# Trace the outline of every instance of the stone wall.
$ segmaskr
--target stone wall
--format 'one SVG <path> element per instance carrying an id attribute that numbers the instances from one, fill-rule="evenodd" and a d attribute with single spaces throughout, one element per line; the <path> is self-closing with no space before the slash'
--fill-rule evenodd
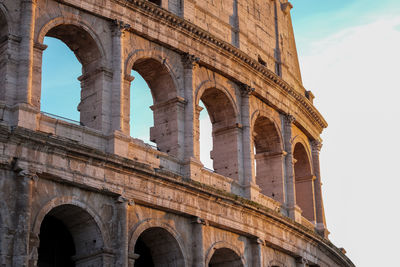
<path id="1" fill-rule="evenodd" d="M 350 260 L 327 239 L 328 233 L 324 216 L 319 168 L 320 133 L 328 125 L 312 104 L 311 94 L 302 87 L 290 17 L 290 2 L 275 0 L 261 1 L 123 0 L 2 0 L 0 7 L 0 266 L 42 266 L 58 260 L 72 262 L 78 266 L 224 266 L 353 266 Z M 59 39 L 71 49 L 82 65 L 81 85 L 80 122 L 75 124 L 40 112 L 42 55 L 46 48 L 43 42 L 45 36 Z M 130 103 L 131 69 L 139 72 L 149 85 L 153 96 L 154 125 L 150 130 L 151 140 L 157 144 L 157 149 L 129 136 Z M 199 124 L 200 100 L 204 103 L 212 122 L 214 171 L 206 169 L 200 161 Z"/>

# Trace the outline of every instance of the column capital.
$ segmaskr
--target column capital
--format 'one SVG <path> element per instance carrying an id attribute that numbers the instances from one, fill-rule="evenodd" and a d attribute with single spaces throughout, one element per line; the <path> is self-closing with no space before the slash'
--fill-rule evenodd
<path id="1" fill-rule="evenodd" d="M 184 68 L 186 69 L 190 69 L 194 67 L 200 60 L 200 58 L 188 53 L 183 53 L 181 56 L 182 63 Z"/>
<path id="2" fill-rule="evenodd" d="M 292 114 L 284 114 L 285 124 L 289 124 L 289 125 L 295 122 L 296 119 L 295 118 Z"/>
<path id="3" fill-rule="evenodd" d="M 247 84 L 239 82 L 241 83 L 238 84 L 241 91 L 241 95 L 244 96 L 248 96 L 252 95 L 255 90 L 256 89 L 252 87 Z"/>
<path id="4" fill-rule="evenodd" d="M 203 219 L 199 217 L 194 217 L 194 220 L 193 218 L 192 223 L 197 224 L 201 224 L 207 226 L 209 225 L 209 222 L 205 219 Z"/>
<path id="5" fill-rule="evenodd" d="M 117 203 L 125 203 L 130 206 L 134 206 L 135 204 L 133 200 L 129 200 L 129 199 L 121 195 L 117 197 L 116 200 Z"/>
<path id="6" fill-rule="evenodd" d="M 285 2 L 287 3 L 282 3 L 281 6 L 282 11 L 286 14 L 288 14 L 293 7 L 293 5 L 289 2 Z"/>
<path id="7" fill-rule="evenodd" d="M 319 153 L 322 147 L 322 143 L 321 142 L 317 140 L 312 140 L 314 141 L 311 141 L 312 152 L 315 153 Z"/>
<path id="8" fill-rule="evenodd" d="M 116 19 L 111 22 L 113 27 L 112 26 L 112 31 L 114 35 L 119 37 L 123 35 L 126 30 L 130 29 L 130 25 L 124 22 Z"/>
<path id="9" fill-rule="evenodd" d="M 34 172 L 29 171 L 24 169 L 17 171 L 17 176 L 20 177 L 29 179 L 35 182 L 39 179 L 36 173 Z"/>

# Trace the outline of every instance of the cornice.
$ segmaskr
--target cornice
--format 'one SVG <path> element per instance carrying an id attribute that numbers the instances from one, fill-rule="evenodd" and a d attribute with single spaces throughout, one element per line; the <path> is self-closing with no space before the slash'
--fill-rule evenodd
<path id="1" fill-rule="evenodd" d="M 298 102 L 303 110 L 322 128 L 326 128 L 328 124 L 319 112 L 310 102 L 306 97 L 298 92 L 289 84 L 270 70 L 266 68 L 255 60 L 239 49 L 215 36 L 196 25 L 148 1 L 140 0 L 110 0 L 127 7 L 136 11 L 140 11 L 158 19 L 159 21 L 172 26 L 173 28 L 182 30 L 192 37 L 197 39 L 203 43 L 208 43 L 208 45 L 216 46 L 223 50 L 231 55 L 233 59 L 245 66 L 250 67 L 255 72 L 262 74 L 262 76 L 271 82 Z"/>

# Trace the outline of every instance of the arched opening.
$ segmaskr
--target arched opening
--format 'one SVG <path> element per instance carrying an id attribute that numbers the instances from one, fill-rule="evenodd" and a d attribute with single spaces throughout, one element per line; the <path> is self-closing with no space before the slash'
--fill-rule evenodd
<path id="1" fill-rule="evenodd" d="M 81 208 L 70 204 L 59 206 L 51 210 L 44 218 L 41 224 L 39 238 L 40 242 L 38 252 L 38 267 L 45 267 L 50 266 L 55 267 L 90 266 L 102 266 L 103 262 L 102 256 L 103 242 L 102 236 L 100 230 L 91 215 Z"/>
<path id="2" fill-rule="evenodd" d="M 225 176 L 237 179 L 239 178 L 238 169 L 238 141 L 239 129 L 234 108 L 232 103 L 224 92 L 215 88 L 211 88 L 204 91 L 200 99 L 206 108 L 210 118 L 212 126 L 213 146 L 210 154 L 213 161 L 213 168 L 215 172 Z"/>
<path id="3" fill-rule="evenodd" d="M 215 251 L 210 261 L 208 266 L 211 267 L 243 267 L 243 264 L 240 257 L 233 250 L 226 248 L 220 248 Z"/>
<path id="4" fill-rule="evenodd" d="M 46 72 L 42 78 L 46 78 L 43 88 L 37 89 L 38 93 L 42 89 L 41 95 L 50 96 L 50 100 L 46 100 L 57 107 L 62 106 L 68 107 L 64 114 L 80 121 L 81 124 L 92 128 L 101 129 L 102 125 L 102 116 L 104 107 L 102 101 L 102 93 L 98 92 L 102 88 L 106 73 L 100 68 L 102 55 L 96 42 L 91 35 L 82 27 L 70 24 L 62 24 L 52 28 L 47 32 L 46 37 L 51 37 L 56 38 L 67 46 L 74 54 L 81 65 L 81 72 L 79 69 L 77 62 L 73 60 L 71 54 L 64 51 L 55 57 L 44 57 L 45 61 L 41 61 L 41 66 L 44 71 L 48 71 L 49 67 L 58 74 L 64 75 L 66 80 L 64 85 L 67 97 L 63 98 L 59 96 L 60 82 L 57 76 L 52 76 L 49 81 Z M 71 90 L 78 96 L 77 89 L 70 88 L 76 88 L 79 84 L 70 82 L 71 78 L 74 79 L 78 78 L 80 83 L 79 98 L 78 102 L 76 97 L 71 97 Z M 60 42 L 46 38 L 46 42 L 59 48 L 62 49 Z M 45 110 L 50 104 L 44 102 L 45 106 L 40 110 Z M 66 71 L 61 70 L 67 66 L 72 67 Z M 75 110 L 79 110 L 79 120 L 77 114 Z M 65 77 L 72 73 L 73 77 Z M 68 102 L 72 98 L 72 103 Z M 42 57 L 41 53 L 38 57 Z"/>
<path id="5" fill-rule="evenodd" d="M 166 66 L 155 59 L 149 58 L 144 58 L 136 61 L 133 66 L 133 70 L 140 74 L 149 87 L 152 96 L 153 104 L 150 108 L 153 112 L 153 118 L 154 126 L 150 128 L 150 141 L 155 143 L 160 151 L 168 153 L 171 155 L 177 156 L 181 145 L 178 142 L 178 115 L 183 112 L 183 106 L 180 107 L 181 103 L 177 97 L 177 91 L 173 80 Z M 137 116 L 142 116 L 139 114 L 131 114 L 133 119 Z"/>
<path id="6" fill-rule="evenodd" d="M 7 21 L 5 16 L 0 9 L 0 100 L 5 100 L 6 98 L 6 83 L 7 81 L 6 77 L 7 71 L 7 56 L 8 26 Z"/>
<path id="7" fill-rule="evenodd" d="M 137 72 L 132 70 L 130 75 L 134 77 L 132 84 L 131 82 L 130 93 L 130 134 L 132 137 L 140 139 L 147 143 L 151 145 L 157 145 L 150 140 L 150 128 L 154 125 L 153 114 L 152 110 L 149 108 L 152 106 L 153 100 L 150 89 L 148 85 L 142 76 Z"/>
<path id="8" fill-rule="evenodd" d="M 255 164 L 256 182 L 260 188 L 263 194 L 283 203 L 284 199 L 283 161 L 283 157 L 281 139 L 277 128 L 271 120 L 260 115 L 255 121 L 252 136 L 253 134 L 254 154 Z"/>
<path id="9" fill-rule="evenodd" d="M 63 42 L 58 39 L 50 37 L 45 37 L 44 44 L 47 45 L 47 49 L 43 52 L 42 65 L 42 80 L 41 101 L 40 110 L 46 114 L 52 114 L 78 122 L 80 121 L 80 114 L 77 108 L 79 104 L 81 91 L 80 84 L 77 78 L 82 74 L 82 66 L 77 59 L 73 52 Z"/>
<path id="10" fill-rule="evenodd" d="M 213 170 L 213 161 L 211 157 L 212 145 L 212 125 L 209 114 L 208 113 L 203 102 L 200 99 L 199 104 L 199 105 L 201 109 L 199 117 L 199 124 L 200 142 L 201 146 L 200 147 L 200 159 L 204 166 L 205 167 L 211 170 Z"/>
<path id="11" fill-rule="evenodd" d="M 168 266 L 184 267 L 185 263 L 183 255 L 179 245 L 176 239 L 166 230 L 162 228 L 158 227 L 153 227 L 144 231 L 139 237 L 135 244 L 134 253 L 139 255 L 139 258 L 135 262 L 134 266 L 137 267 L 170 267 Z"/>
<path id="12" fill-rule="evenodd" d="M 313 222 L 315 221 L 315 209 L 314 186 L 314 181 L 315 177 L 312 175 L 310 161 L 309 157 L 303 144 L 297 143 L 294 148 L 293 156 L 294 156 L 295 187 L 296 191 L 296 201 L 297 205 L 301 208 L 303 212 L 303 216 L 310 221 Z"/>

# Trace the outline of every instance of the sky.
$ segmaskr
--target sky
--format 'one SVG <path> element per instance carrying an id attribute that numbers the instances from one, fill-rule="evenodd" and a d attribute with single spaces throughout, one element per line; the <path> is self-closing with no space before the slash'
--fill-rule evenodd
<path id="1" fill-rule="evenodd" d="M 293 0 L 292 18 L 304 86 L 315 94 L 314 104 L 326 119 L 329 125 L 322 134 L 323 144 L 320 157 L 326 218 L 331 240 L 336 246 L 345 248 L 348 257 L 358 266 L 364 267 L 381 266 L 399 266 L 397 256 L 399 246 L 396 241 L 400 238 L 400 216 L 398 212 L 400 180 L 398 169 L 400 145 L 398 139 L 400 131 L 399 121 L 400 115 L 400 87 L 398 81 L 400 73 L 400 0 Z M 43 56 L 42 110 L 54 114 L 79 121 L 79 111 L 70 107 L 77 107 L 80 97 L 80 85 L 77 79 L 81 73 L 81 66 L 72 53 L 62 42 L 52 38 L 45 38 L 45 44 L 49 45 Z M 151 94 L 141 76 L 132 71 L 135 79 L 131 88 L 131 136 L 142 139 L 149 144 L 149 129 L 153 124 L 151 111 L 148 107 L 152 104 Z M 212 162 L 209 158 L 211 129 L 206 109 L 200 114 L 200 124 L 201 160 L 206 167 L 212 168 Z M 62 103 L 53 100 L 62 97 Z M 61 61 L 59 55 L 64 55 Z"/>
<path id="2" fill-rule="evenodd" d="M 397 255 L 399 247 L 397 241 L 400 236 L 400 216 L 398 212 L 400 180 L 398 169 L 400 145 L 398 141 L 400 130 L 399 122 L 400 112 L 400 88 L 398 80 L 400 69 L 398 65 L 400 61 L 400 1 L 378 0 L 293 0 L 292 17 L 304 86 L 316 96 L 314 103 L 330 125 L 322 133 L 323 145 L 320 158 L 325 210 L 328 228 L 331 232 L 330 240 L 339 247 L 344 247 L 349 258 L 358 266 L 400 266 Z"/>

